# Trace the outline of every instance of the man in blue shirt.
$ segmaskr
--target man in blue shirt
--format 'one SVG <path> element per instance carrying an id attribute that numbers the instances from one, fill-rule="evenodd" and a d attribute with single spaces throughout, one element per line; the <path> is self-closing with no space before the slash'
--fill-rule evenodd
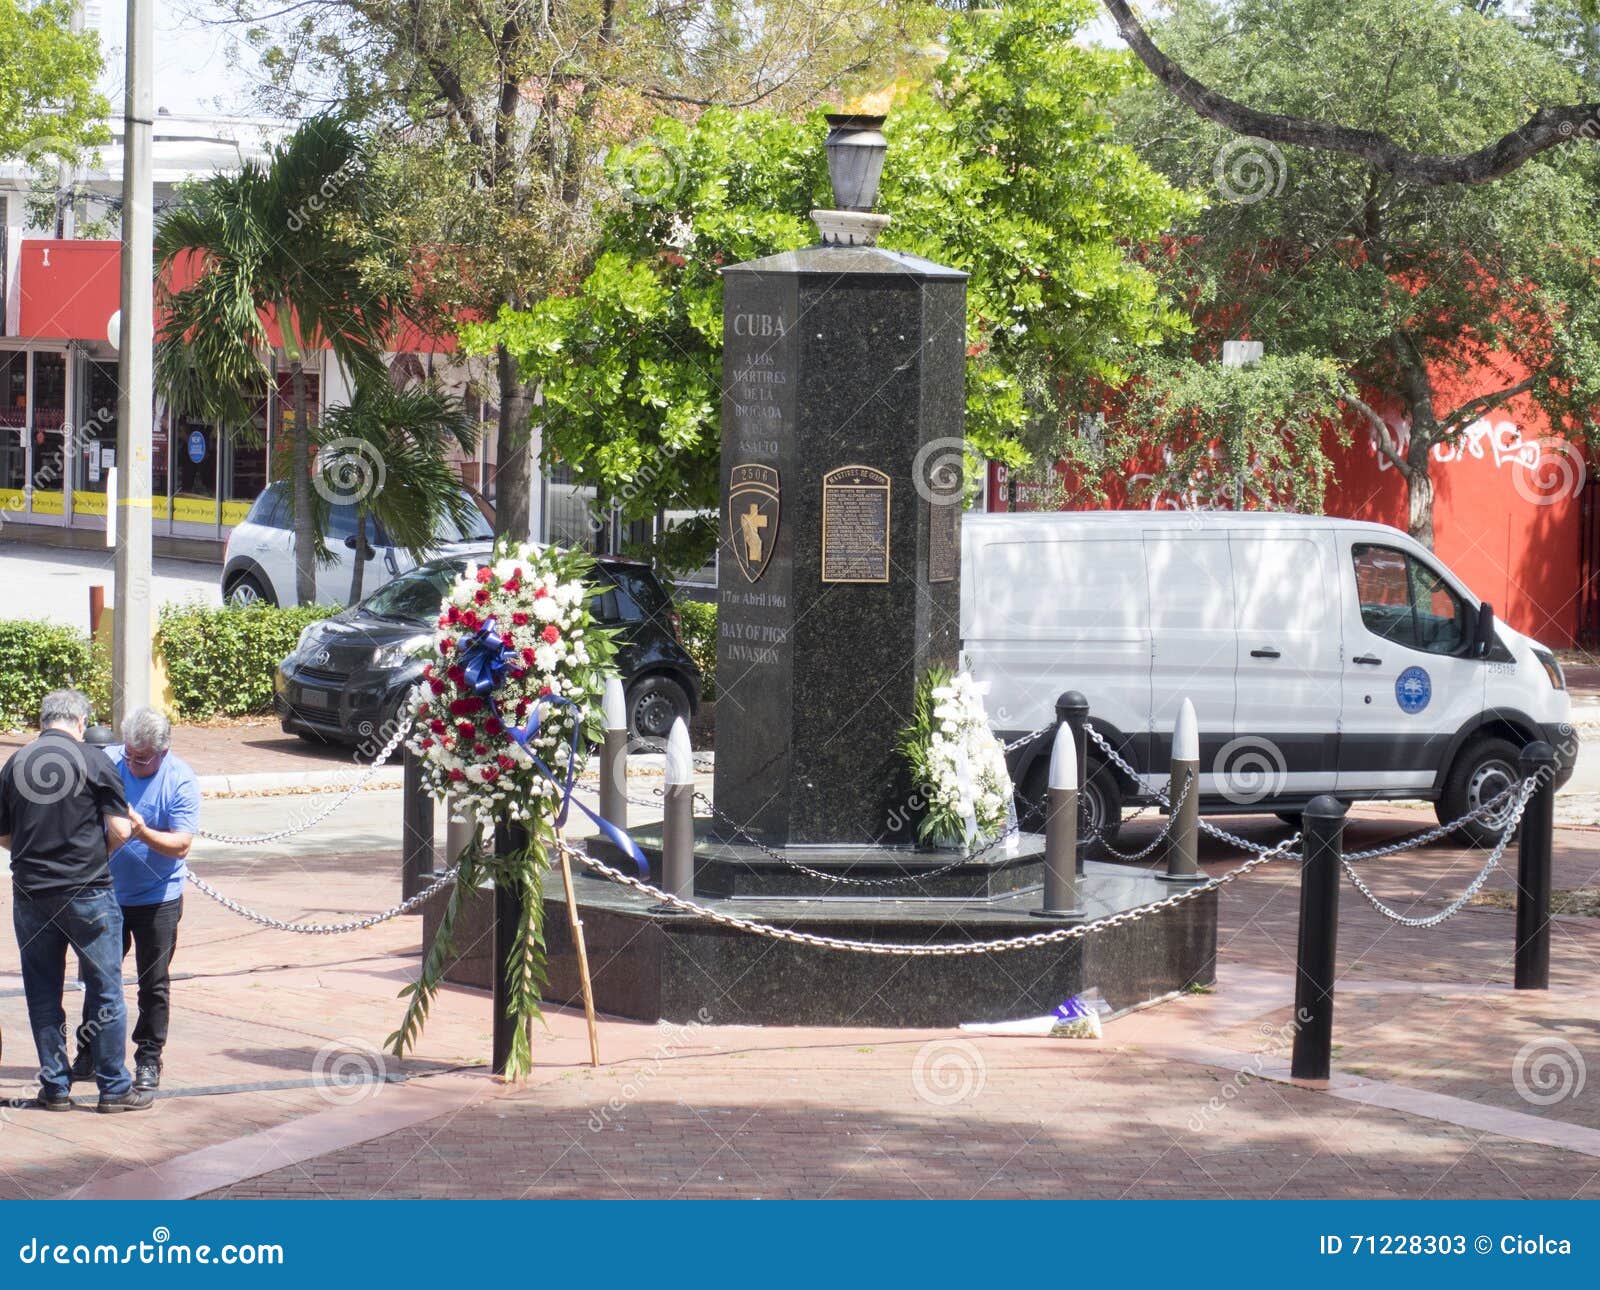
<path id="1" fill-rule="evenodd" d="M 133 824 L 133 836 L 109 858 L 114 893 L 123 913 L 123 955 L 133 948 L 136 962 L 138 1018 L 132 1033 L 135 1049 L 134 1089 L 151 1091 L 159 1087 L 170 1012 L 170 970 L 181 915 L 187 856 L 199 824 L 200 795 L 198 781 L 190 766 L 170 751 L 171 724 L 155 709 L 138 708 L 126 715 L 122 728 L 123 744 L 106 750 L 119 772 Z M 73 1073 L 75 1078 L 87 1078 L 90 1072 L 86 1035 L 91 1033 L 86 1012 Z"/>

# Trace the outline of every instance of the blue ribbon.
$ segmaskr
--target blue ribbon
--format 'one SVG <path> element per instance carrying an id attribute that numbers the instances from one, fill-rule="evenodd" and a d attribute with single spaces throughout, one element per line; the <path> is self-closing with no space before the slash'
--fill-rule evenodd
<path id="1" fill-rule="evenodd" d="M 578 800 L 573 795 L 582 720 L 581 708 L 570 700 L 553 694 L 537 697 L 527 722 L 519 727 L 507 721 L 498 708 L 494 692 L 502 686 L 507 676 L 520 677 L 527 671 L 520 654 L 499 634 L 497 620 L 492 616 L 473 633 L 458 638 L 457 659 L 471 694 L 484 699 L 490 712 L 499 720 L 505 733 L 525 751 L 538 770 L 561 789 L 561 799 L 554 825 L 562 828 L 572 805 L 576 805 L 611 843 L 635 862 L 641 877 L 648 878 L 650 871 L 649 861 L 628 833 Z M 567 706 L 574 714 L 565 780 L 560 780 L 543 760 L 527 746 L 538 733 L 543 721 L 542 707 L 547 704 Z"/>

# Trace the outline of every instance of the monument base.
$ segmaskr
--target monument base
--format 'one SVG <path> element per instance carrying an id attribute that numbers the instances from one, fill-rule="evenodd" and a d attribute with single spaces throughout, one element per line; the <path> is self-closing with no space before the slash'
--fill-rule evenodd
<path id="1" fill-rule="evenodd" d="M 576 879 L 598 1010 L 648 1022 L 938 1028 L 1046 1014 L 1068 996 L 1095 987 L 1117 1012 L 1214 979 L 1217 905 L 1213 891 L 1135 921 L 1055 944 L 1014 951 L 945 957 L 892 956 L 816 948 L 720 926 L 698 916 L 670 912 L 642 895 L 598 877 Z M 936 944 L 1030 936 L 1049 928 L 1032 914 L 1042 898 L 1036 885 L 983 899 L 872 895 L 820 896 L 695 896 L 696 902 L 719 912 L 820 935 L 881 942 Z M 1079 881 L 1079 901 L 1087 921 L 1167 898 L 1173 890 L 1146 870 L 1090 861 Z M 551 875 L 545 901 L 549 1003 L 577 1005 L 580 1001 L 577 967 L 558 874 Z M 445 975 L 454 983 L 488 988 L 492 968 L 491 899 L 478 898 L 463 910 L 457 929 L 457 956 Z M 430 943 L 440 912 L 437 903 L 425 910 L 424 946 Z M 1038 865 L 1038 842 L 1024 839 L 1022 869 Z"/>

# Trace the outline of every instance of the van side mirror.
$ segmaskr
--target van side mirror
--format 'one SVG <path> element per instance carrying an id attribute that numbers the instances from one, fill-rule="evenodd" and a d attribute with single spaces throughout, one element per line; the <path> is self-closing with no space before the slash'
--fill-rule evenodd
<path id="1" fill-rule="evenodd" d="M 1478 609 L 1473 640 L 1473 657 L 1480 658 L 1487 657 L 1496 639 L 1494 630 L 1495 616 L 1493 606 L 1488 602 L 1482 602 Z"/>

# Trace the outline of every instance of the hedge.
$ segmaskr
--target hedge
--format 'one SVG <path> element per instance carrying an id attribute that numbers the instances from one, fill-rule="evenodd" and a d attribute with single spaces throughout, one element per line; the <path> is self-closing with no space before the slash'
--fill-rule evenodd
<path id="1" fill-rule="evenodd" d="M 0 728 L 30 727 L 37 721 L 40 702 L 47 692 L 61 688 L 75 688 L 86 692 L 98 718 L 109 719 L 110 663 L 88 637 L 71 628 L 41 620 L 0 620 Z"/>
<path id="2" fill-rule="evenodd" d="M 275 668 L 295 647 L 302 628 L 337 611 L 337 606 L 271 607 L 258 604 L 247 607 L 188 604 L 163 606 L 159 616 L 158 641 L 177 710 L 185 719 L 201 719 L 219 715 L 240 716 L 266 712 L 271 706 Z"/>
<path id="3" fill-rule="evenodd" d="M 708 603 L 684 600 L 678 602 L 675 607 L 680 616 L 680 630 L 684 647 L 699 667 L 702 674 L 702 698 L 714 699 L 716 695 L 717 619 L 716 605 Z"/>

